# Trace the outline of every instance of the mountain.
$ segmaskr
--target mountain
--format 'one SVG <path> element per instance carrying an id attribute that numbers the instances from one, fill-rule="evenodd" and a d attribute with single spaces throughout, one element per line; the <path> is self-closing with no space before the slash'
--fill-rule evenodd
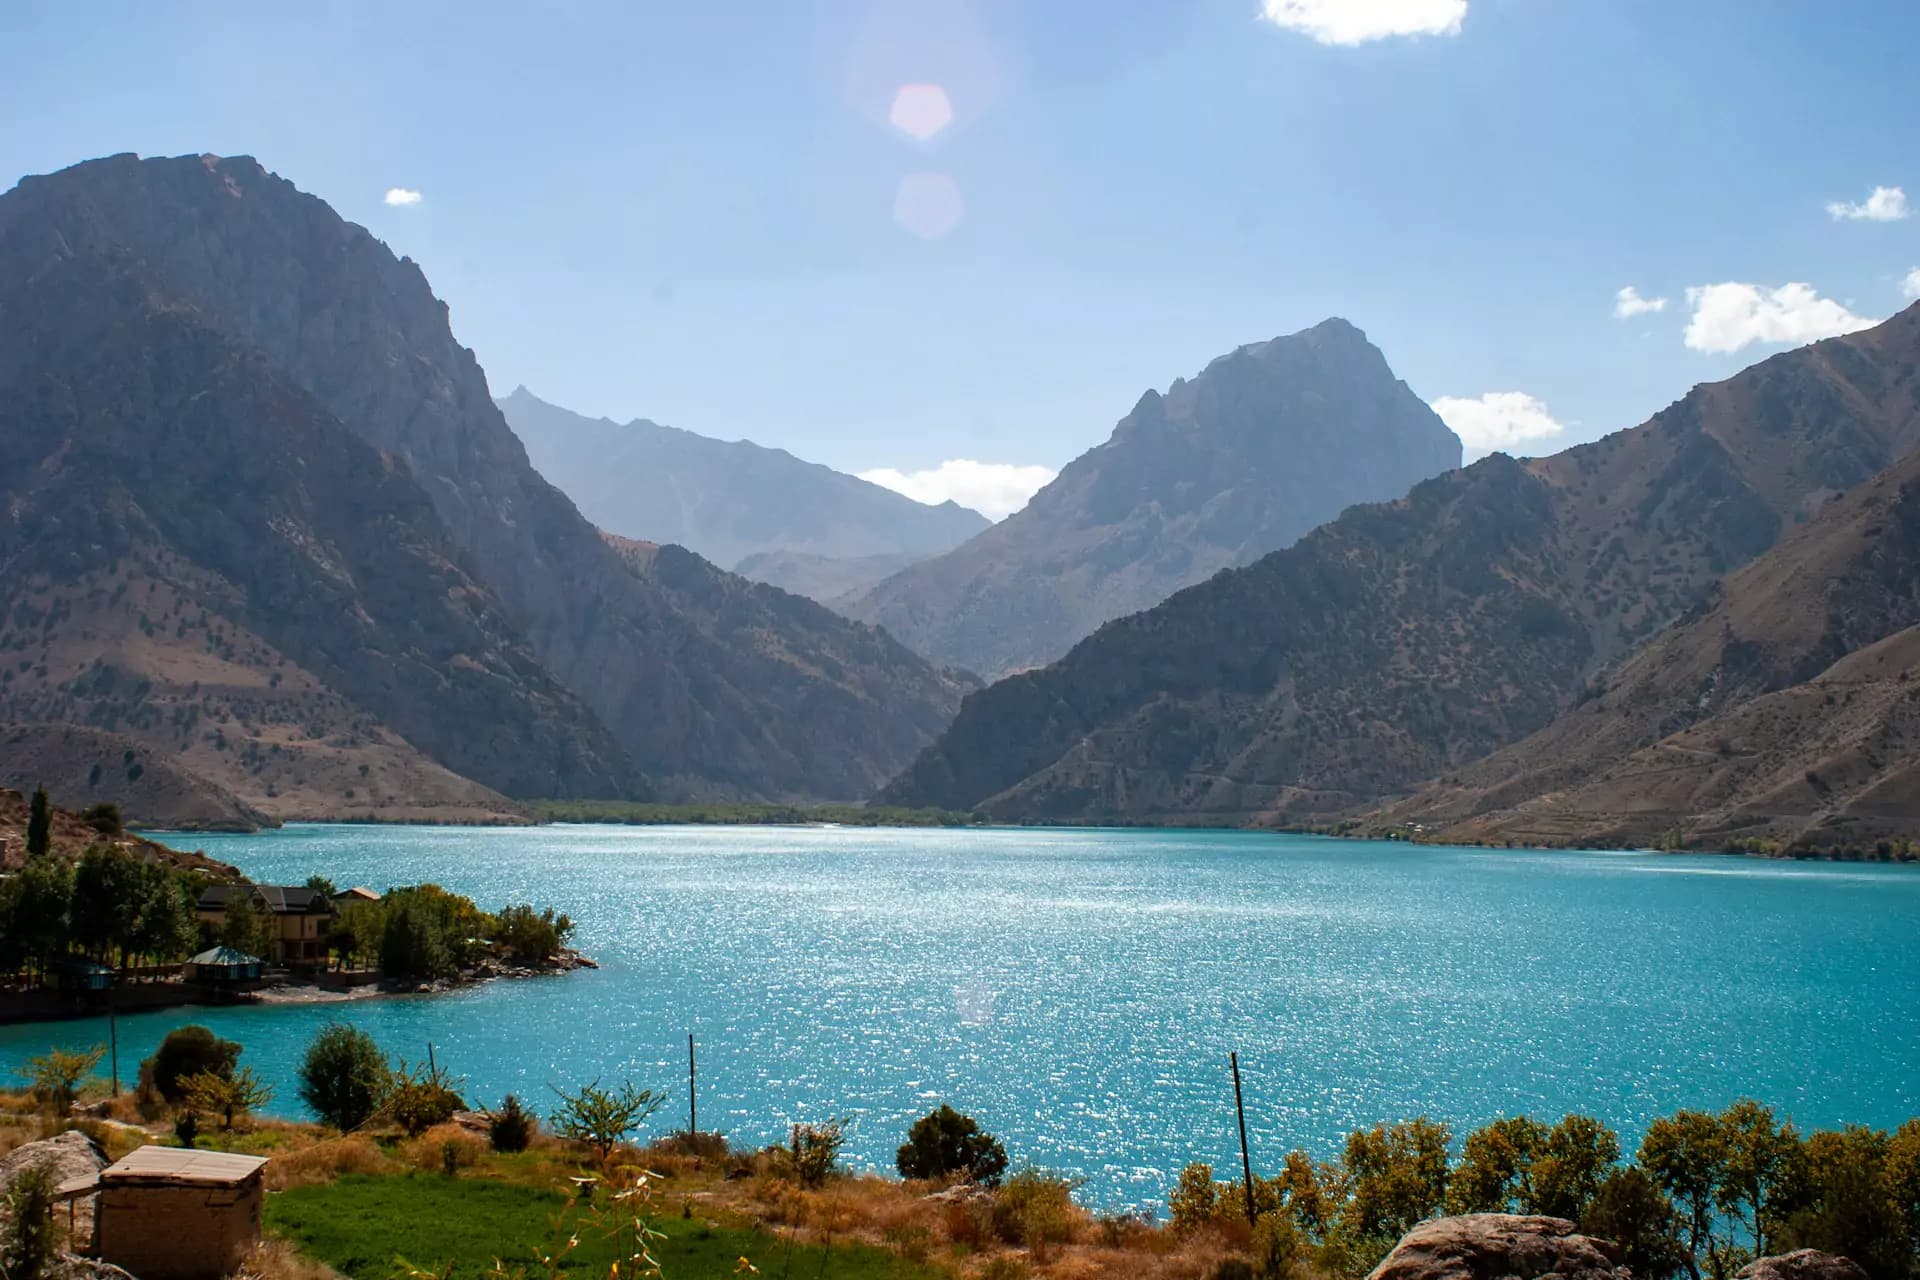
<path id="1" fill-rule="evenodd" d="M 734 568 L 741 576 L 822 602 L 830 602 L 868 587 L 926 558 L 912 553 L 846 557 L 831 557 L 784 550 L 758 552 L 743 558 Z"/>
<path id="2" fill-rule="evenodd" d="M 1396 497 L 1420 480 L 1460 465 L 1461 445 L 1434 413 L 1394 376 L 1382 355 L 1356 327 L 1336 318 L 1297 334 L 1239 348 L 1161 394 L 1149 390 L 1106 442 L 1076 459 L 1022 510 L 952 551 L 833 603 L 847 615 L 877 624 L 937 661 L 992 675 L 1050 662 L 1108 620 L 1152 606 L 1174 591 L 1289 544 L 1352 504 Z"/>
<path id="3" fill-rule="evenodd" d="M 1778 355 L 1723 382 L 1701 386 L 1642 426 L 1529 463 L 1497 455 L 1422 484 L 1398 502 L 1354 509 L 1285 550 L 1180 593 L 1156 608 L 1110 624 L 1048 669 L 1010 678 L 970 697 L 943 738 L 881 794 L 890 803 L 985 809 L 1003 818 L 1304 824 L 1369 807 L 1538 731 L 1581 697 L 1589 678 L 1701 603 L 1720 576 L 1766 552 L 1784 532 L 1920 445 L 1920 307 L 1871 330 Z"/>
<path id="4" fill-rule="evenodd" d="M 61 805 L 60 797 L 48 792 L 53 803 L 49 825 L 50 851 L 56 856 L 76 861 L 91 847 L 109 842 L 139 854 L 145 860 L 199 873 L 213 880 L 233 880 L 241 878 L 238 868 L 214 860 L 201 853 L 177 850 L 135 834 L 107 835 L 94 828 L 76 812 Z M 16 871 L 26 860 L 26 839 L 31 813 L 30 794 L 0 786 L 0 873 Z"/>
<path id="5" fill-rule="evenodd" d="M 156 828 L 247 831 L 276 824 L 271 816 L 239 799 L 234 793 L 185 768 L 171 751 L 158 750 L 133 737 L 81 725 L 59 724 L 0 724 L 0 786 L 29 794 L 38 785 L 78 810 L 100 803 L 114 803 L 128 822 Z"/>
<path id="6" fill-rule="evenodd" d="M 628 538 L 681 545 L 718 564 L 740 570 L 742 560 L 767 552 L 790 552 L 835 559 L 880 556 L 925 557 L 946 551 L 990 526 L 986 517 L 951 502 L 932 507 L 861 479 L 746 441 L 725 442 L 639 418 L 624 424 L 580 415 L 538 399 L 522 386 L 497 402 L 535 469 L 574 501 L 581 513 L 600 528 Z"/>
<path id="7" fill-rule="evenodd" d="M 697 780 L 700 793 L 838 797 L 878 782 L 950 713 L 963 687 L 896 644 L 807 602 L 742 594 L 726 629 L 681 613 L 671 593 L 630 569 L 561 493 L 536 475 L 418 267 L 249 158 L 138 159 L 127 154 L 24 180 L 0 200 L 0 313 L 11 339 L 0 360 L 9 419 L 0 469 L 17 491 L 9 536 L 32 544 L 37 585 L 11 617 L 11 642 L 36 657 L 37 634 L 78 634 L 76 612 L 105 600 L 114 652 L 139 659 L 125 675 L 110 657 L 106 687 L 137 708 L 166 680 L 182 700 L 138 713 L 148 735 L 166 736 L 211 690 L 248 710 L 264 771 L 287 724 L 353 774 L 378 778 L 380 765 L 339 753 L 369 750 L 450 770 L 438 783 L 425 769 L 380 787 L 389 796 L 478 784 L 513 795 L 644 795 L 648 776 Z M 75 690 L 88 668 L 34 667 L 45 688 L 7 719 L 72 721 L 94 714 Z M 225 757 L 206 706 L 189 738 Z M 804 716 L 769 715 L 766 706 L 798 704 Z M 274 798 L 218 779 L 252 803 Z"/>
<path id="8" fill-rule="evenodd" d="M 1448 839 L 1642 845 L 1662 841 L 1722 847 L 1739 838 L 1829 847 L 1913 834 L 1920 821 L 1920 544 L 1920 454 L 1914 454 L 1826 507 L 1767 554 L 1727 578 L 1702 606 L 1597 680 L 1592 695 L 1539 732 L 1432 784 L 1369 820 L 1423 826 Z"/>

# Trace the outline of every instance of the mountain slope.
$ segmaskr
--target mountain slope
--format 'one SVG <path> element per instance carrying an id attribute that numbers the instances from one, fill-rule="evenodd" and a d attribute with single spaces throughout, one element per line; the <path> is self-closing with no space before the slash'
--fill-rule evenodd
<path id="1" fill-rule="evenodd" d="M 182 766 L 170 752 L 157 750 L 131 736 L 70 724 L 0 724 L 0 786 L 29 794 L 38 785 L 79 810 L 104 802 L 117 805 L 127 823 L 172 829 L 254 830 L 274 823 L 272 817 Z"/>
<path id="2" fill-rule="evenodd" d="M 827 557 L 791 551 L 778 550 L 757 553 L 743 558 L 734 568 L 741 576 L 822 602 L 833 602 L 844 596 L 861 591 L 927 557 L 915 554 L 902 554 L 849 557 Z"/>
<path id="3" fill-rule="evenodd" d="M 998 674 L 1051 661 L 1106 621 L 1154 605 L 1174 591 L 1286 545 L 1354 503 L 1396 498 L 1416 482 L 1460 465 L 1460 442 L 1392 372 L 1381 355 L 1353 325 L 1331 319 L 1302 333 L 1240 348 L 1161 394 L 1150 390 L 1104 443 L 1075 460 L 1022 510 L 952 552 L 908 569 L 834 605 L 851 616 L 882 625 L 920 653 L 982 673 Z"/>
<path id="4" fill-rule="evenodd" d="M 1904 788 L 1920 766 L 1912 681 L 1920 649 L 1920 453 L 1833 502 L 1766 555 L 1727 578 L 1704 605 L 1596 682 L 1604 687 L 1537 733 L 1445 778 L 1376 816 L 1379 822 L 1421 824 L 1460 838 L 1548 843 L 1727 839 L 1742 835 L 1789 840 L 1852 839 L 1863 821 L 1878 819 L 1875 837 L 1903 818 L 1905 835 L 1920 825 L 1920 793 Z M 1853 811 L 1869 795 L 1871 813 Z"/>
<path id="5" fill-rule="evenodd" d="M 1401 502 L 1353 509 L 1292 547 L 1181 593 L 1155 609 L 1112 623 L 1049 669 L 1006 680 L 968 699 L 953 727 L 882 795 L 888 802 L 970 808 L 1029 819 L 1300 823 L 1369 806 L 1538 730 L 1578 697 L 1587 679 L 1697 604 L 1719 576 L 1765 552 L 1784 530 L 1920 444 L 1920 307 L 1874 329 L 1776 356 L 1721 383 L 1701 386 L 1642 426 L 1524 465 L 1500 454 L 1418 486 Z"/>
<path id="6" fill-rule="evenodd" d="M 12 197 L 0 198 L 0 321 L 12 339 L 0 357 L 0 562 L 16 595 L 0 627 L 0 650 L 19 657 L 0 673 L 0 719 L 92 724 L 176 754 L 183 766 L 275 816 L 338 816 L 399 806 L 456 818 L 509 810 L 494 788 L 521 794 L 602 795 L 646 786 L 625 753 L 583 705 L 544 672 L 491 594 L 467 574 L 432 507 L 406 470 L 362 443 L 261 357 L 204 325 L 199 313 L 163 298 L 139 262 L 122 253 L 48 246 L 42 225 L 15 217 Z"/>
<path id="7" fill-rule="evenodd" d="M 846 651 L 870 652 L 872 633 L 828 615 L 810 616 L 806 638 L 788 636 L 782 610 L 755 596 L 739 604 L 752 621 L 718 633 L 679 613 L 670 595 L 627 567 L 561 493 L 537 475 L 492 400 L 473 352 L 460 347 L 418 267 L 249 158 L 185 157 L 155 161 L 120 155 L 27 180 L 0 201 L 0 230 L 37 258 L 136 261 L 154 293 L 207 331 L 253 353 L 425 493 L 463 569 L 497 598 L 544 668 L 586 703 L 645 772 L 743 796 L 835 798 L 876 783 L 911 754 L 889 744 L 925 741 L 923 728 L 950 715 L 961 687 L 898 645 L 883 641 L 873 662 L 849 663 Z M 759 711 L 774 690 L 796 680 L 823 711 L 815 722 L 769 718 Z M 801 665 L 783 658 L 788 646 L 805 654 Z"/>
<path id="8" fill-rule="evenodd" d="M 566 494 L 597 527 L 628 538 L 681 545 L 720 565 L 740 571 L 740 561 L 763 552 L 788 551 L 837 559 L 886 555 L 930 556 L 947 550 L 990 526 L 986 517 L 951 502 L 931 507 L 869 482 L 749 441 L 725 442 L 639 418 L 624 424 L 589 418 L 541 400 L 522 386 L 497 402 L 536 471 Z"/>

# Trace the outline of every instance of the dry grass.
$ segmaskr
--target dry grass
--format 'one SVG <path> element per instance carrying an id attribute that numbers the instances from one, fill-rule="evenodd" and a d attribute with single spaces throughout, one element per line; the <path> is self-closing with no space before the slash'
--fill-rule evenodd
<path id="1" fill-rule="evenodd" d="M 431 1128 L 401 1145 L 401 1157 L 416 1169 L 428 1172 L 445 1172 L 450 1152 L 456 1169 L 472 1168 L 482 1162 L 490 1150 L 487 1140 L 458 1124 L 446 1123 Z"/>
<path id="2" fill-rule="evenodd" d="M 322 1140 L 304 1148 L 278 1153 L 270 1158 L 263 1174 L 265 1187 L 270 1191 L 280 1191 L 299 1186 L 330 1182 L 346 1174 L 371 1174 L 397 1171 L 402 1167 L 369 1139 L 359 1134 Z"/>
<path id="3" fill-rule="evenodd" d="M 343 1280 L 340 1274 L 325 1264 L 303 1256 L 288 1242 L 281 1240 L 267 1240 L 253 1251 L 234 1275 L 233 1280 Z"/>

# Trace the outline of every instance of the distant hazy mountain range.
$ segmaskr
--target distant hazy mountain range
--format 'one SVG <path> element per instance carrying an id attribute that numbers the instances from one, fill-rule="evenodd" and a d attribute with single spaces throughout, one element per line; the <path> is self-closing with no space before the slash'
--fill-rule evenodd
<path id="1" fill-rule="evenodd" d="M 513 811 L 505 796 L 699 796 L 857 798 L 899 769 L 948 719 L 965 687 L 881 633 L 678 552 L 638 569 L 531 467 L 418 267 L 247 157 L 141 160 L 126 154 L 23 180 L 0 204 L 0 555 L 13 605 L 0 624 L 0 719 L 19 743 L 39 725 L 90 725 L 160 752 L 234 801 L 195 799 L 211 815 L 253 808 L 274 816 L 483 816 Z M 98 743 L 62 747 L 77 767 Z"/>
<path id="2" fill-rule="evenodd" d="M 536 470 L 573 499 L 583 515 L 603 529 L 628 538 L 683 546 L 716 563 L 804 595 L 839 594 L 912 562 L 950 549 L 990 526 L 986 517 L 950 501 L 933 507 L 864 480 L 748 441 L 724 442 L 639 418 L 623 424 L 589 418 L 541 400 L 523 386 L 497 402 Z"/>
<path id="3" fill-rule="evenodd" d="M 1396 498 L 1417 482 L 1460 465 L 1461 444 L 1427 405 L 1393 375 L 1382 355 L 1356 327 L 1335 318 L 1298 334 L 1238 348 L 1162 394 L 1149 390 L 1106 442 L 1076 459 L 1023 509 L 959 547 L 832 602 L 847 615 L 883 626 L 916 650 L 942 662 L 989 675 L 1050 662 L 1109 620 L 1155 605 L 1175 591 L 1285 546 L 1354 503 Z"/>
<path id="4" fill-rule="evenodd" d="M 1419 485 L 1402 500 L 1354 509 L 1295 544 L 1107 627 L 1059 662 L 971 695 L 956 722 L 882 797 L 891 802 L 979 808 L 1006 819 L 1298 825 L 1350 817 L 1417 790 L 1369 820 L 1433 823 L 1467 836 L 1567 842 L 1645 839 L 1652 830 L 1711 843 L 1743 834 L 1824 842 L 1920 828 L 1911 719 L 1920 583 L 1920 474 L 1907 456 L 1920 442 L 1920 306 L 1874 329 L 1776 356 L 1722 383 L 1702 386 L 1642 426 L 1535 461 L 1497 455 Z"/>

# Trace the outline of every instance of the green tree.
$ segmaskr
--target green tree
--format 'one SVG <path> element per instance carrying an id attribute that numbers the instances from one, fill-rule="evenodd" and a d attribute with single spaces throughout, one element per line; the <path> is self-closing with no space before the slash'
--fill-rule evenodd
<path id="1" fill-rule="evenodd" d="M 1210 1164 L 1194 1161 L 1183 1168 L 1168 1196 L 1169 1223 L 1177 1236 L 1188 1236 L 1213 1224 L 1219 1205 L 1219 1196 Z"/>
<path id="2" fill-rule="evenodd" d="M 1333 1229 L 1348 1197 L 1345 1170 L 1337 1163 L 1316 1163 L 1303 1151 L 1293 1150 L 1284 1158 L 1281 1169 L 1271 1183 L 1282 1206 L 1305 1237 L 1317 1243 L 1324 1240 Z"/>
<path id="3" fill-rule="evenodd" d="M 47 1053 L 27 1060 L 20 1072 L 30 1083 L 31 1094 L 37 1103 L 57 1117 L 63 1117 L 69 1113 L 77 1100 L 83 1083 L 90 1077 L 106 1053 L 106 1045 L 99 1045 L 87 1050 L 50 1049 Z"/>
<path id="4" fill-rule="evenodd" d="M 325 1123 L 344 1132 L 356 1129 L 370 1118 L 380 1106 L 389 1084 L 389 1063 L 368 1034 L 341 1022 L 322 1027 L 308 1048 L 299 1071 L 301 1100 Z"/>
<path id="5" fill-rule="evenodd" d="M 1620 1147 L 1617 1135 L 1595 1118 L 1569 1114 L 1545 1133 L 1533 1163 L 1527 1212 L 1578 1221 L 1620 1159 Z"/>
<path id="6" fill-rule="evenodd" d="M 573 922 L 565 915 L 557 915 L 551 906 L 537 913 L 530 904 L 515 904 L 505 908 L 495 916 L 492 933 L 493 940 L 515 962 L 522 965 L 541 964 L 557 956 L 570 939 L 574 929 Z"/>
<path id="7" fill-rule="evenodd" d="M 1578 1222 L 1582 1233 L 1614 1242 L 1622 1249 L 1622 1262 L 1636 1280 L 1669 1280 L 1692 1262 L 1680 1238 L 1682 1222 L 1674 1206 L 1645 1171 L 1637 1167 L 1614 1170 L 1603 1179 Z"/>
<path id="8" fill-rule="evenodd" d="M 37 786 L 31 799 L 26 838 L 26 853 L 30 859 L 47 855 L 51 850 L 51 824 L 52 808 L 44 786 Z"/>
<path id="9" fill-rule="evenodd" d="M 234 1129 L 237 1117 L 264 1106 L 273 1098 L 275 1092 L 249 1066 L 227 1072 L 205 1071 L 186 1077 L 183 1082 L 185 1103 L 189 1111 L 219 1116 L 223 1130 L 230 1132 Z"/>
<path id="10" fill-rule="evenodd" d="M 647 1089 L 636 1089 L 629 1080 L 616 1089 L 602 1088 L 597 1079 L 571 1094 L 555 1088 L 560 1104 L 550 1118 L 551 1129 L 559 1136 L 582 1143 L 594 1149 L 604 1166 L 613 1149 L 664 1103 L 664 1096 Z"/>
<path id="11" fill-rule="evenodd" d="M 999 1185 L 1008 1163 L 1004 1146 L 991 1134 L 981 1130 L 976 1121 L 945 1104 L 912 1123 L 905 1143 L 897 1150 L 896 1167 L 904 1179 L 932 1179 L 959 1174 L 971 1182 L 990 1187 Z"/>
<path id="12" fill-rule="evenodd" d="M 1770 1223 L 1769 1204 L 1789 1172 L 1800 1141 L 1793 1127 L 1777 1122 L 1771 1109 L 1745 1098 L 1732 1104 L 1719 1117 L 1724 1136 L 1725 1162 L 1717 1198 L 1720 1209 L 1744 1222 L 1758 1256 L 1767 1255 Z"/>
<path id="13" fill-rule="evenodd" d="M 1346 1142 L 1344 1160 L 1351 1183 L 1348 1210 L 1355 1233 L 1366 1240 L 1394 1240 L 1419 1222 L 1442 1212 L 1446 1202 L 1450 1132 L 1447 1125 L 1423 1118 L 1351 1132 Z"/>
<path id="14" fill-rule="evenodd" d="M 1811 1248 L 1853 1259 L 1878 1280 L 1905 1280 L 1913 1268 L 1913 1242 L 1887 1178 L 1891 1141 L 1886 1133 L 1853 1125 L 1840 1131 L 1812 1133 L 1796 1153 L 1789 1188 L 1772 1203 L 1769 1239 L 1789 1250 Z M 1792 1207 L 1781 1213 L 1783 1199 Z"/>
<path id="15" fill-rule="evenodd" d="M 1901 1125 L 1890 1137 L 1884 1156 L 1883 1175 L 1891 1204 L 1904 1224 L 1907 1238 L 1915 1248 L 1920 1248 L 1920 1118 L 1914 1118 Z"/>
<path id="16" fill-rule="evenodd" d="M 429 980 L 448 976 L 456 970 L 456 963 L 443 922 L 427 907 L 411 900 L 404 899 L 390 905 L 385 913 L 379 950 L 380 968 L 386 977 L 411 980 Z"/>
<path id="17" fill-rule="evenodd" d="M 118 837 L 124 834 L 124 822 L 118 805 L 111 802 L 101 802 L 88 807 L 80 813 L 80 819 L 97 833 L 111 837 Z"/>
<path id="18" fill-rule="evenodd" d="M 1729 1161 L 1725 1130 L 1715 1114 L 1683 1109 L 1672 1116 L 1654 1119 L 1649 1125 L 1637 1158 L 1658 1189 L 1674 1202 L 1682 1218 L 1688 1272 L 1697 1279 L 1700 1274 L 1699 1260 L 1705 1255 L 1717 1274 L 1719 1268 L 1719 1245 L 1714 1233 L 1715 1210 Z"/>
<path id="19" fill-rule="evenodd" d="M 142 1074 L 165 1101 L 177 1105 L 186 1099 L 185 1081 L 192 1076 L 208 1073 L 229 1077 L 233 1072 L 243 1048 L 238 1042 L 221 1039 L 205 1026 L 191 1024 L 169 1031 L 152 1057 L 142 1063 Z"/>
<path id="20" fill-rule="evenodd" d="M 124 847 L 94 845 L 85 850 L 74 871 L 70 916 L 71 941 L 89 956 L 104 963 L 118 959 L 123 966 L 147 894 L 145 867 L 140 857 Z"/>
<path id="21" fill-rule="evenodd" d="M 38 975 L 44 977 L 52 961 L 64 952 L 68 944 L 68 921 L 73 891 L 73 867 L 64 859 L 48 858 L 33 859 L 4 885 L 11 899 L 15 942 Z"/>
<path id="22" fill-rule="evenodd" d="M 148 865 L 143 868 L 143 886 L 137 914 L 128 945 L 135 956 L 161 961 L 183 958 L 193 950 L 196 931 L 191 892 L 184 878 L 158 865 Z"/>
<path id="23" fill-rule="evenodd" d="M 231 895 L 227 901 L 224 920 L 218 934 L 219 944 L 263 959 L 269 956 L 273 924 L 271 915 L 256 906 L 250 892 L 243 889 Z"/>
<path id="24" fill-rule="evenodd" d="M 1523 1116 L 1495 1120 L 1468 1134 L 1463 1144 L 1461 1160 L 1451 1176 L 1448 1189 L 1448 1209 L 1455 1214 L 1532 1212 L 1534 1197 L 1532 1179 L 1534 1165 L 1547 1136 L 1541 1123 Z"/>

